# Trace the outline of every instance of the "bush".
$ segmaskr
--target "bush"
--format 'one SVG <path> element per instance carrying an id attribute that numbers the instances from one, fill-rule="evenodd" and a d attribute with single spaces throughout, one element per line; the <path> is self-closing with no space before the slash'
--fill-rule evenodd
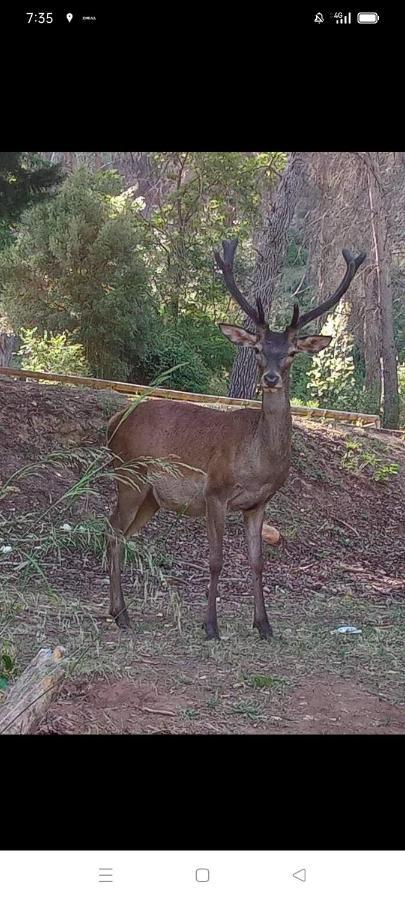
<path id="1" fill-rule="evenodd" d="M 199 393 L 208 393 L 210 378 L 210 373 L 195 349 L 176 331 L 162 328 L 148 343 L 138 367 L 134 369 L 132 377 L 140 379 L 141 383 L 148 383 L 156 378 L 162 373 L 177 365 L 182 366 L 172 373 L 165 381 L 165 386 L 177 390 L 181 390 Z"/>
<path id="2" fill-rule="evenodd" d="M 299 405 L 311 405 L 311 400 L 310 388 L 308 385 L 309 374 L 312 364 L 312 360 L 308 353 L 299 353 L 295 359 L 291 370 L 290 391 L 290 395 L 299 398 Z M 316 401 L 312 401 L 314 404 Z"/>
<path id="3" fill-rule="evenodd" d="M 305 400 L 304 402 L 300 396 L 293 395 L 290 399 L 291 406 L 304 406 L 310 408 L 319 408 L 319 403 L 315 400 Z"/>
<path id="4" fill-rule="evenodd" d="M 78 344 L 69 343 L 69 337 L 66 333 L 54 335 L 50 335 L 45 331 L 42 337 L 37 334 L 37 328 L 21 330 L 21 345 L 17 355 L 21 360 L 21 367 L 37 371 L 52 372 L 62 374 L 84 375 L 88 374 L 88 368 L 85 358 L 83 346 Z"/>
<path id="5" fill-rule="evenodd" d="M 217 325 L 207 317 L 193 313 L 193 315 L 184 315 L 179 318 L 176 324 L 168 323 L 161 317 L 155 325 L 142 354 L 131 370 L 131 379 L 146 384 L 157 378 L 160 374 L 177 365 L 182 365 L 165 380 L 165 385 L 173 389 L 200 393 L 227 394 L 226 375 L 233 362 L 234 349 L 223 337 Z"/>
<path id="6" fill-rule="evenodd" d="M 344 314 L 339 308 L 333 315 L 329 316 L 326 324 L 320 333 L 332 335 L 333 339 L 326 353 L 321 353 L 313 357 L 308 374 L 308 389 L 310 398 L 317 401 L 320 407 L 325 407 L 336 409 L 358 410 L 361 406 L 361 387 L 355 368 L 353 353 L 353 344 L 351 336 L 345 327 Z"/>
<path id="7" fill-rule="evenodd" d="M 191 315 L 184 315 L 177 323 L 177 332 L 183 341 L 191 347 L 197 353 L 205 367 L 217 377 L 221 378 L 232 366 L 235 355 L 235 349 L 231 343 L 224 338 L 217 324 L 207 317 L 199 315 L 195 312 Z"/>
<path id="8" fill-rule="evenodd" d="M 23 213 L 15 244 L 0 255 L 0 276 L 4 309 L 15 331 L 38 328 L 38 334 L 70 335 L 82 345 L 91 373 L 99 377 L 125 379 L 134 360 L 141 354 L 154 317 L 154 310 L 147 271 L 142 257 L 141 236 L 136 204 L 121 194 L 123 182 L 115 173 L 92 173 L 78 170 L 68 177 L 52 200 Z"/>

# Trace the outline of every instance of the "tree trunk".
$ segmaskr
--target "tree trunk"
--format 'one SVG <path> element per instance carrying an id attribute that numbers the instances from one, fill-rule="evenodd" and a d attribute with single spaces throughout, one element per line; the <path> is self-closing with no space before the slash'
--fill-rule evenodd
<path id="1" fill-rule="evenodd" d="M 258 248 L 258 260 L 255 268 L 250 298 L 253 306 L 257 297 L 261 298 L 266 313 L 268 313 L 274 294 L 276 278 L 280 273 L 287 245 L 288 231 L 304 179 L 306 153 L 291 153 L 285 170 L 280 181 L 274 201 L 269 212 L 265 211 L 263 227 Z M 237 354 L 230 379 L 229 396 L 250 399 L 255 393 L 257 370 L 254 353 L 245 348 L 240 348 Z M 246 327 L 252 330 L 252 323 L 246 319 Z"/>
<path id="2" fill-rule="evenodd" d="M 370 407 L 376 414 L 380 414 L 382 389 L 381 372 L 381 354 L 382 350 L 381 339 L 381 321 L 378 296 L 378 278 L 376 270 L 372 272 L 366 272 L 363 279 L 364 289 L 363 343 L 365 366 L 365 378 L 364 385 Z"/>
<path id="3" fill-rule="evenodd" d="M 391 258 L 386 211 L 384 205 L 384 200 L 381 183 L 381 176 L 377 152 L 365 153 L 365 159 L 368 169 L 368 187 L 372 229 L 377 276 L 377 284 L 381 321 L 382 343 L 383 416 L 383 428 L 397 428 L 399 424 L 399 399 L 396 352 L 393 322 L 393 302 L 391 280 Z"/>
<path id="4" fill-rule="evenodd" d="M 0 366 L 10 368 L 11 358 L 16 346 L 16 336 L 12 334 L 5 332 L 0 332 Z"/>

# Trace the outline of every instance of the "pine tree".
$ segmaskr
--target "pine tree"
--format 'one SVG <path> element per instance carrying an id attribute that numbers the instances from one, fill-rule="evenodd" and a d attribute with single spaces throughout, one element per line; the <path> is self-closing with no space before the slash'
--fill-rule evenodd
<path id="1" fill-rule="evenodd" d="M 17 152 L 2 152 L 0 156 L 0 219 L 4 225 L 12 225 L 17 221 L 21 213 L 29 206 L 48 197 L 52 188 L 60 183 L 65 177 L 62 173 L 61 166 L 43 162 L 36 155 Z"/>

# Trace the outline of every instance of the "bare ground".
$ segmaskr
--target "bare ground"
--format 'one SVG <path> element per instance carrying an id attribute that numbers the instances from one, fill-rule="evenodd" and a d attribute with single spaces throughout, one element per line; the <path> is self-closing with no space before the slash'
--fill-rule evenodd
<path id="1" fill-rule="evenodd" d="M 41 646 L 66 645 L 71 655 L 72 668 L 61 694 L 38 727 L 39 733 L 405 733 L 404 501 L 405 497 L 404 442 L 397 437 L 359 429 L 335 427 L 295 420 L 292 469 L 288 483 L 268 507 L 267 520 L 282 531 L 281 545 L 264 548 L 267 562 L 264 576 L 268 610 L 276 638 L 268 645 L 251 631 L 252 601 L 242 524 L 238 516 L 229 516 L 225 540 L 225 563 L 220 585 L 219 615 L 222 643 L 205 642 L 201 629 L 207 582 L 207 543 L 204 521 L 181 518 L 161 512 L 137 539 L 137 545 L 166 575 L 162 582 L 145 569 L 147 582 L 137 569 L 125 571 L 124 586 L 134 631 L 120 634 L 106 614 L 108 586 L 101 553 L 72 542 L 56 544 L 61 521 L 75 525 L 110 512 L 115 487 L 108 481 L 98 483 L 98 494 L 78 501 L 62 520 L 54 512 L 55 546 L 41 565 L 47 579 L 14 580 L 2 590 L 0 638 L 13 648 L 17 675 Z M 60 448 L 94 447 L 103 444 L 107 419 L 125 400 L 111 393 L 0 381 L 0 477 L 3 483 L 16 470 Z M 55 468 L 48 464 L 42 475 L 19 480 L 0 504 L 0 543 L 13 545 L 24 526 L 38 516 L 79 478 L 73 464 Z M 376 480 L 385 465 L 400 464 L 400 472 L 381 482 Z M 360 627 L 361 635 L 330 634 L 342 623 Z M 0 560 L 0 578 L 14 572 L 12 555 Z M 51 529 L 46 516 L 40 528 Z"/>

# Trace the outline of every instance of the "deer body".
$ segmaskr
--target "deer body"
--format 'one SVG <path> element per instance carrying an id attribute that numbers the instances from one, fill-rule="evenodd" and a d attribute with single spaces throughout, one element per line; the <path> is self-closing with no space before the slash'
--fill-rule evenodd
<path id="1" fill-rule="evenodd" d="M 237 241 L 223 241 L 224 258 L 215 255 L 231 294 L 256 325 L 255 334 L 233 325 L 220 324 L 223 334 L 236 344 L 251 347 L 256 354 L 262 392 L 262 411 L 247 409 L 226 412 L 183 402 L 156 400 L 143 401 L 127 416 L 120 412 L 111 419 L 108 428 L 108 443 L 114 455 L 114 464 L 118 475 L 120 466 L 139 459 L 148 478 L 139 481 L 136 486 L 118 478 L 118 504 L 110 519 L 111 531 L 108 540 L 108 557 L 110 584 L 110 613 L 120 627 L 128 627 L 129 619 L 122 592 L 120 566 L 120 536 L 128 537 L 142 528 L 161 507 L 189 516 L 206 516 L 209 546 L 209 563 L 210 575 L 205 630 L 208 638 L 219 638 L 216 606 L 217 586 L 223 560 L 222 550 L 225 517 L 229 510 L 242 511 L 254 594 L 254 625 L 267 640 L 272 634 L 264 603 L 262 580 L 262 529 L 266 504 L 286 480 L 289 471 L 291 440 L 291 414 L 289 398 L 289 369 L 295 354 L 302 350 L 317 352 L 328 345 L 331 338 L 319 335 L 299 337 L 300 328 L 335 305 L 346 290 L 365 255 L 354 258 L 347 251 L 343 251 L 348 270 L 339 288 L 325 303 L 301 316 L 296 304 L 291 324 L 282 332 L 271 332 L 265 321 L 261 301 L 257 300 L 257 312 L 238 290 L 233 277 L 233 260 Z M 153 460 L 171 461 L 178 469 L 179 475 L 157 470 Z"/>
<path id="2" fill-rule="evenodd" d="M 170 459 L 202 471 L 203 475 L 191 469 L 180 469 L 180 476 L 159 475 L 151 486 L 151 492 L 160 508 L 168 509 L 187 516 L 197 517 L 206 516 L 206 495 L 219 491 L 230 510 L 246 510 L 268 501 L 286 479 L 289 469 L 291 413 L 286 420 L 285 407 L 289 405 L 288 397 L 265 396 L 262 412 L 248 409 L 225 412 L 179 401 L 151 400 L 141 403 L 125 420 L 110 443 L 111 450 L 127 459 L 153 456 L 160 459 Z M 113 435 L 122 415 L 121 411 L 113 417 L 109 425 L 109 434 Z M 184 434 L 188 434 L 188 441 L 184 443 Z"/>

